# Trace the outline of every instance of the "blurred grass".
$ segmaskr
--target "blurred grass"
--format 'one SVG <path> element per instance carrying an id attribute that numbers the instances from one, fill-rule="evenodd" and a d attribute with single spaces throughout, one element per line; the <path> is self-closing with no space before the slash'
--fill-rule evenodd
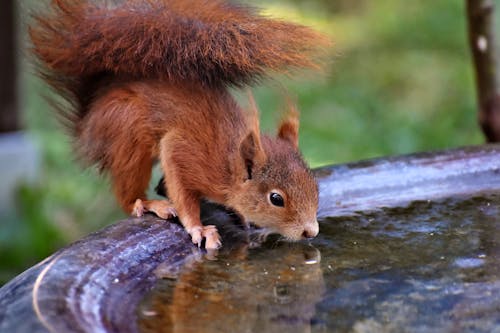
<path id="1" fill-rule="evenodd" d="M 322 73 L 302 73 L 294 78 L 280 80 L 297 98 L 301 114 L 301 150 L 312 166 L 344 162 L 373 157 L 439 149 L 481 143 L 483 139 L 476 123 L 475 99 L 472 66 L 467 45 L 465 14 L 462 1 L 446 0 L 435 2 L 410 2 L 397 0 L 371 1 L 256 1 L 269 15 L 288 18 L 316 27 L 332 37 L 334 44 L 331 65 Z M 124 216 L 118 209 L 106 180 L 98 177 L 94 170 L 83 170 L 75 163 L 70 141 L 56 123 L 47 104 L 42 96 L 47 93 L 46 87 L 32 75 L 27 64 L 22 73 L 26 127 L 38 141 L 43 161 L 40 180 L 37 184 L 21 188 L 18 195 L 20 217 L 3 225 L 0 240 L 0 283 L 46 256 L 61 246 Z M 279 84 L 272 83 L 256 89 L 256 98 L 262 111 L 263 129 L 272 131 L 278 117 L 275 111 L 282 102 Z"/>

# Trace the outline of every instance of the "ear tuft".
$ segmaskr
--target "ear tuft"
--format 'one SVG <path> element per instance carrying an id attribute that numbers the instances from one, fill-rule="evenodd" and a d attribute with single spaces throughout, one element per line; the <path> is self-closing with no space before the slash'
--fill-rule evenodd
<path id="1" fill-rule="evenodd" d="M 295 106 L 289 104 L 289 109 L 286 116 L 281 123 L 278 129 L 278 138 L 287 141 L 293 145 L 297 150 L 299 143 L 299 113 Z"/>

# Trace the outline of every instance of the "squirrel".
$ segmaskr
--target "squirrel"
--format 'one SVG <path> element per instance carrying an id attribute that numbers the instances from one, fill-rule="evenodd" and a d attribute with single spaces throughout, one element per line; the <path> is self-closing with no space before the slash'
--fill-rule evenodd
<path id="1" fill-rule="evenodd" d="M 258 110 L 252 100 L 246 112 L 238 104 L 229 90 L 255 84 L 272 73 L 289 73 L 291 69 L 318 68 L 317 57 L 330 42 L 323 35 L 305 26 L 265 17 L 251 7 L 220 0 L 160 0 L 96 1 L 51 0 L 48 12 L 34 15 L 29 30 L 33 52 L 40 75 L 64 101 L 56 106 L 74 139 L 78 156 L 110 176 L 115 196 L 125 212 L 138 216 L 150 211 L 165 220 L 177 216 L 195 244 L 201 246 L 203 239 L 208 250 L 222 246 L 216 227 L 209 225 L 203 226 L 200 220 L 200 200 L 205 199 L 225 206 L 235 211 L 244 221 L 280 234 L 291 241 L 315 237 L 319 230 L 316 216 L 318 205 L 318 185 L 298 149 L 299 118 L 295 107 L 291 105 L 275 136 L 260 134 Z M 153 163 L 160 162 L 164 176 L 168 200 L 148 200 L 145 193 L 150 181 Z"/>

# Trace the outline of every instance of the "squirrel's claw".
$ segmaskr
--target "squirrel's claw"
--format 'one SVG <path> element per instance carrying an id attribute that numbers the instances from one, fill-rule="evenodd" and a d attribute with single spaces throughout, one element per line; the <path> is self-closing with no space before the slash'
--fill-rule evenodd
<path id="1" fill-rule="evenodd" d="M 205 238 L 205 249 L 210 250 L 221 248 L 222 244 L 218 231 L 214 225 L 209 225 L 207 226 L 201 226 L 193 227 L 187 230 L 191 237 L 193 243 L 199 247 L 201 247 L 202 240 Z"/>
<path id="2" fill-rule="evenodd" d="M 217 249 L 221 247 L 222 245 L 219 234 L 215 226 L 213 225 L 203 226 L 203 230 L 202 234 L 206 241 L 205 242 L 205 248 L 208 249 Z"/>
<path id="3" fill-rule="evenodd" d="M 145 208 L 141 199 L 137 199 L 134 204 L 132 212 L 132 215 L 137 217 L 141 217 L 144 215 L 145 209 Z"/>
<path id="4" fill-rule="evenodd" d="M 191 236 L 192 242 L 199 247 L 201 247 L 202 240 L 203 238 L 202 233 L 202 229 L 204 229 L 200 226 L 197 226 L 186 230 L 188 231 L 188 232 Z"/>

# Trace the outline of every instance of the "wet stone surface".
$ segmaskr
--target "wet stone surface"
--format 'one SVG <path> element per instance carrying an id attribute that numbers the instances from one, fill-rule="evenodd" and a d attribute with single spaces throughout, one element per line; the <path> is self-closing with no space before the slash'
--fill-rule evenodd
<path id="1" fill-rule="evenodd" d="M 293 244 L 283 243 L 275 238 L 268 239 L 261 247 L 254 249 L 241 248 L 221 254 L 216 260 L 192 259 L 175 277 L 171 276 L 158 280 L 152 290 L 145 295 L 138 308 L 138 328 L 142 332 L 234 332 L 237 327 L 239 332 L 324 332 L 340 331 L 361 332 L 500 332 L 500 196 L 492 194 L 468 199 L 448 199 L 437 202 L 415 202 L 404 208 L 385 209 L 370 213 L 322 220 L 320 235 L 314 241 Z"/>

